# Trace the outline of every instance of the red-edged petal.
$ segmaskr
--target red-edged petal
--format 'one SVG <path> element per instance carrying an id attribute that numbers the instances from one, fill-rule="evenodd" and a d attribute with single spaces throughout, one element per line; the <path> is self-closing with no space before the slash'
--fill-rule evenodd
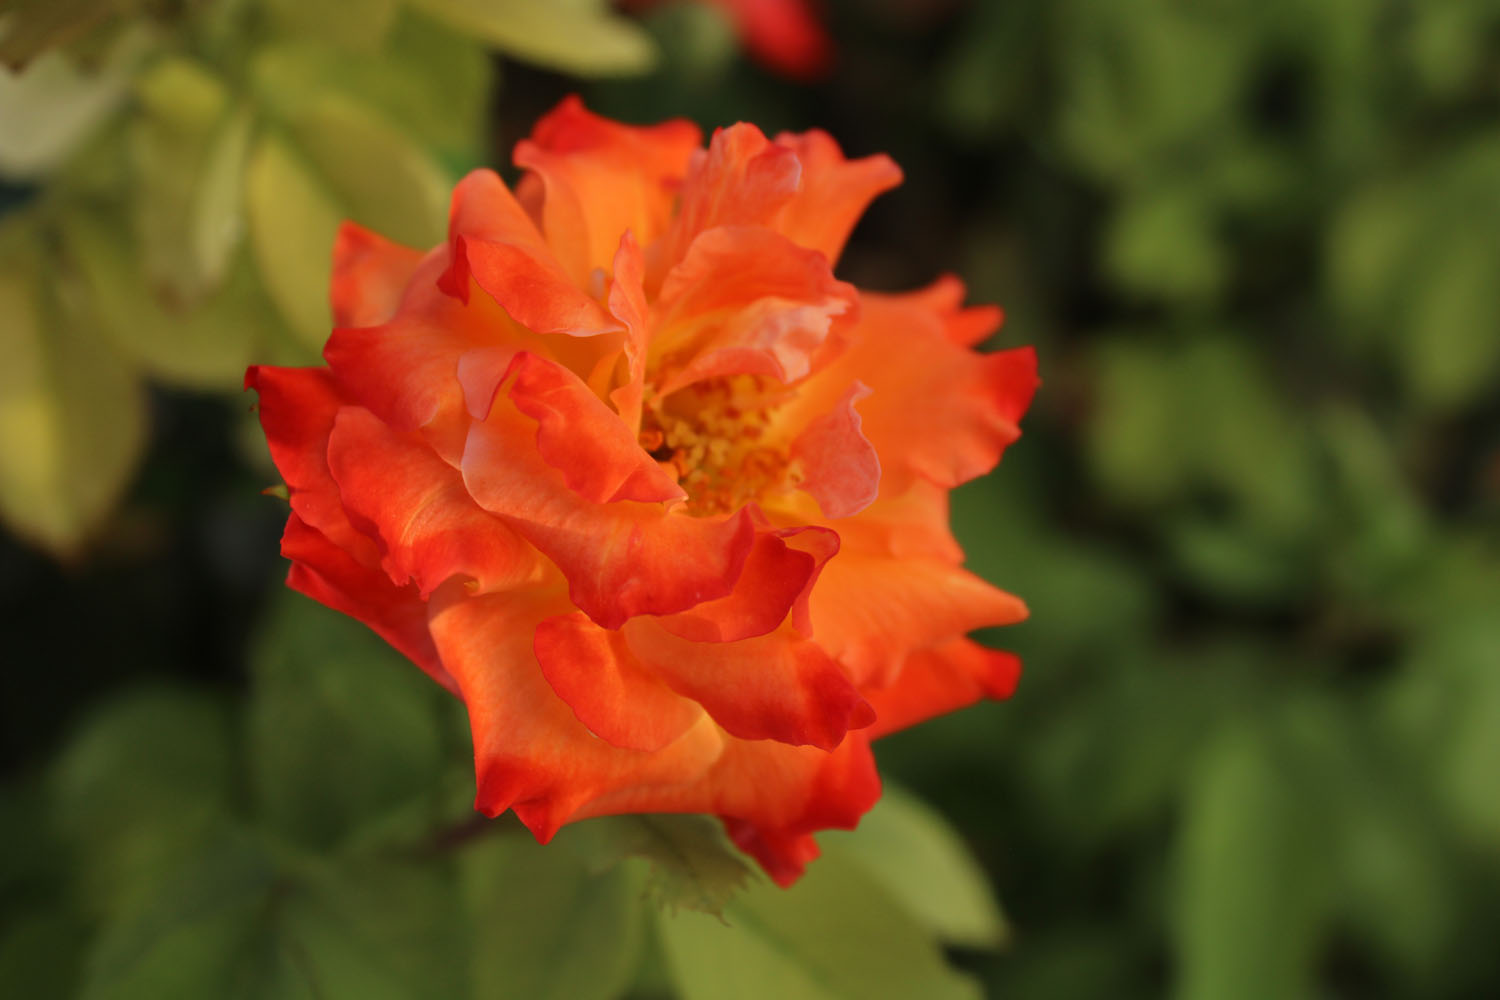
<path id="1" fill-rule="evenodd" d="M 471 278 L 516 321 L 533 332 L 591 336 L 620 329 L 607 312 L 572 280 L 517 200 L 494 171 L 479 169 L 467 175 L 455 189 L 450 216 L 450 262 L 438 285 L 446 293 L 467 303 Z"/>
<path id="2" fill-rule="evenodd" d="M 625 125 L 589 112 L 576 96 L 570 96 L 537 123 L 530 138 L 517 144 L 513 157 L 516 165 L 536 172 L 545 186 L 541 215 L 545 235 L 575 282 L 583 286 L 594 268 L 609 268 L 623 232 L 630 230 L 643 245 L 652 244 L 668 227 L 677 191 L 692 155 L 701 142 L 701 131 L 691 122 L 679 119 L 648 127 Z"/>
<path id="3" fill-rule="evenodd" d="M 810 9 L 806 0 L 710 0 L 727 12 L 748 51 L 759 61 L 772 70 L 794 79 L 811 80 L 825 75 L 831 69 L 834 53 L 833 44 L 826 31 Z"/>
<path id="4" fill-rule="evenodd" d="M 542 671 L 555 693 L 570 706 L 580 722 L 596 735 L 619 748 L 656 752 L 676 741 L 704 716 L 702 708 L 671 690 L 660 678 L 639 663 L 618 631 L 601 629 L 582 614 L 576 612 L 543 620 L 535 632 L 534 651 Z"/>
<path id="5" fill-rule="evenodd" d="M 729 734 L 748 740 L 770 739 L 794 745 L 811 745 L 827 750 L 838 745 L 848 731 L 869 725 L 874 719 L 867 704 L 836 662 L 812 642 L 798 637 L 789 627 L 765 636 L 724 643 L 696 643 L 670 634 L 655 621 L 640 618 L 627 623 L 623 630 L 632 652 L 679 693 L 700 703 Z"/>
<path id="6" fill-rule="evenodd" d="M 350 522 L 326 461 L 327 445 L 337 411 L 344 403 L 329 372 L 320 368 L 286 368 L 254 366 L 247 370 L 245 385 L 258 391 L 258 414 L 274 462 L 290 491 L 290 504 L 295 515 L 364 566 L 378 567 L 380 555 L 374 540 Z"/>
<path id="7" fill-rule="evenodd" d="M 333 609 L 359 620 L 449 690 L 457 692 L 457 685 L 440 662 L 426 624 L 427 608 L 412 586 L 396 587 L 382 571 L 358 563 L 349 553 L 306 524 L 294 512 L 289 519 L 282 539 L 282 554 L 293 562 L 287 578 L 288 586 Z"/>
<path id="8" fill-rule="evenodd" d="M 999 330 L 1004 320 L 1004 311 L 993 305 L 963 306 L 967 287 L 956 275 L 944 274 L 926 288 L 907 294 L 910 300 L 923 303 L 938 312 L 943 318 L 948 338 L 959 346 L 972 347 L 978 345 Z"/>
<path id="9" fill-rule="evenodd" d="M 874 391 L 860 411 L 864 436 L 873 444 L 881 459 L 883 493 L 900 494 L 919 476 L 949 488 L 993 469 L 1006 447 L 1020 436 L 1018 420 L 1029 406 L 1038 383 L 1033 349 L 1021 348 L 981 356 L 949 340 L 942 315 L 918 298 L 865 295 L 861 299 L 861 320 L 848 334 L 848 349 L 804 383 L 782 418 L 794 422 L 802 415 L 826 412 L 857 378 Z"/>
<path id="10" fill-rule="evenodd" d="M 825 132 L 814 130 L 800 134 L 785 133 L 777 136 L 776 144 L 794 152 L 802 166 L 802 183 L 798 194 L 779 213 L 773 226 L 800 245 L 820 251 L 831 261 L 837 261 L 850 234 L 872 200 L 881 193 L 902 183 L 902 171 L 891 159 L 883 154 L 852 160 L 846 159 L 836 141 Z"/>
<path id="11" fill-rule="evenodd" d="M 371 525 L 381 541 L 385 554 L 381 564 L 397 586 L 413 581 L 424 598 L 455 574 L 472 580 L 480 593 L 504 590 L 539 580 L 543 571 L 536 552 L 500 519 L 476 505 L 465 489 L 460 474 L 412 435 L 398 434 L 361 406 L 340 409 L 328 442 L 328 462 L 347 510 Z"/>
<path id="12" fill-rule="evenodd" d="M 461 585 L 450 582 L 433 595 L 428 627 L 443 664 L 455 680 L 468 709 L 473 736 L 478 784 L 476 808 L 494 817 L 510 807 L 543 843 L 565 822 L 580 817 L 580 810 L 603 795 L 654 787 L 675 787 L 701 779 L 718 759 L 724 736 L 706 717 L 670 745 L 652 754 L 620 749 L 590 733 L 548 683 L 534 654 L 533 637 L 541 621 L 570 610 L 563 595 L 534 591 L 467 598 Z"/>
<path id="13" fill-rule="evenodd" d="M 790 456 L 803 465 L 803 478 L 799 486 L 816 500 L 824 517 L 832 519 L 848 517 L 868 507 L 877 497 L 880 480 L 880 464 L 874 448 L 861 432 L 861 418 L 853 405 L 870 394 L 870 389 L 857 381 L 831 411 L 813 420 L 791 445 Z"/>
<path id="14" fill-rule="evenodd" d="M 959 638 L 938 646 L 913 653 L 901 668 L 899 676 L 888 686 L 867 693 L 878 714 L 877 722 L 868 730 L 870 738 L 876 738 L 966 706 L 982 698 L 1005 699 L 1013 694 L 1021 676 L 1021 662 L 1014 654 L 986 648 L 967 639 Z"/>
<path id="15" fill-rule="evenodd" d="M 686 495 L 673 476 L 641 448 L 633 431 L 569 369 L 524 351 L 516 355 L 510 366 L 510 398 L 520 411 L 537 422 L 536 447 L 544 462 L 561 472 L 568 487 L 593 504 L 619 501 L 658 502 L 686 499 Z"/>
<path id="16" fill-rule="evenodd" d="M 501 516 L 556 564 L 569 581 L 569 592 L 576 606 L 604 628 L 617 628 L 628 618 L 643 614 L 672 614 L 730 594 L 740 574 L 757 530 L 748 508 L 720 519 L 697 518 L 653 504 L 588 502 L 568 487 L 561 474 L 542 459 L 536 447 L 536 424 L 516 411 L 508 399 L 500 397 L 489 419 L 471 428 L 461 464 L 467 490 L 483 508 Z"/>
<path id="17" fill-rule="evenodd" d="M 676 636 L 696 642 L 723 643 L 763 635 L 775 630 L 793 612 L 804 606 L 822 566 L 839 550 L 838 534 L 823 527 L 806 527 L 758 534 L 732 593 L 718 600 L 705 602 L 687 611 L 657 619 L 662 627 Z M 805 616 L 799 613 L 793 621 L 799 628 L 808 629 Z"/>
<path id="18" fill-rule="evenodd" d="M 828 340 L 835 318 L 853 314 L 859 296 L 852 286 L 836 280 L 821 254 L 798 247 L 776 232 L 759 227 L 725 227 L 705 231 L 693 242 L 683 260 L 666 276 L 659 301 L 660 317 L 651 347 L 652 357 L 661 359 L 658 390 L 665 396 L 697 380 L 732 374 L 762 374 L 790 383 L 807 375 Z"/>
<path id="19" fill-rule="evenodd" d="M 345 222 L 340 227 L 334 243 L 330 296 L 334 325 L 347 327 L 370 326 L 384 323 L 394 315 L 402 300 L 406 287 L 422 261 L 423 253 L 391 241 L 351 222 Z"/>
<path id="20" fill-rule="evenodd" d="M 812 634 L 821 647 L 851 671 L 859 685 L 885 683 L 910 651 L 983 627 L 1013 624 L 1027 617 L 1024 602 L 960 568 L 937 561 L 917 559 L 891 559 L 845 550 L 825 566 L 810 597 Z"/>

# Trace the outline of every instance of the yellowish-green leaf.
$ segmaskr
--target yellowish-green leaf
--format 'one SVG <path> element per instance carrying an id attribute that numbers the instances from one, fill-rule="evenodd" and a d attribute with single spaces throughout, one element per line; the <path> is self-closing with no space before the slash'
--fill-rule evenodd
<path id="1" fill-rule="evenodd" d="M 570 828 L 569 835 L 597 865 L 610 866 L 627 857 L 642 858 L 651 864 L 645 890 L 670 912 L 682 907 L 720 916 L 729 900 L 751 880 L 751 872 L 742 855 L 731 845 L 716 821 L 706 817 L 693 815 L 624 815 L 602 818 Z"/>
<path id="2" fill-rule="evenodd" d="M 724 921 L 692 910 L 660 915 L 658 925 L 672 975 L 682 1000 L 875 1000 L 968 1000 L 979 997 L 977 985 L 948 966 L 938 942 L 852 859 L 830 855 L 812 863 L 800 881 L 788 890 L 763 881 L 735 898 L 726 910 Z"/>
<path id="3" fill-rule="evenodd" d="M 140 56 L 143 38 L 132 36 L 120 40 L 105 63 L 88 72 L 78 67 L 63 53 L 48 53 L 19 73 L 0 66 L 0 176 L 27 178 L 43 175 L 61 163 L 112 114 L 127 94 L 129 73 Z"/>
<path id="4" fill-rule="evenodd" d="M 13 221 L 4 242 L 15 240 L 21 248 L 0 256 L 0 446 L 0 511 L 16 532 L 61 555 L 76 551 L 118 500 L 137 464 L 145 439 L 145 401 L 137 375 L 78 314 L 75 296 L 61 302 L 43 282 L 43 263 L 34 256 L 39 234 Z"/>
<path id="5" fill-rule="evenodd" d="M 820 838 L 827 855 L 845 855 L 860 864 L 913 916 L 943 940 L 956 945 L 987 948 L 1000 946 L 1009 934 L 999 907 L 991 894 L 987 876 L 955 832 L 938 813 L 898 787 L 887 785 L 879 803 L 863 818 L 855 832 L 830 831 Z"/>
<path id="6" fill-rule="evenodd" d="M 278 25 L 284 29 L 358 49 L 372 48 L 380 44 L 393 24 L 400 6 L 400 0 L 273 0 L 263 0 Z"/>
<path id="7" fill-rule="evenodd" d="M 653 67 L 657 55 L 648 35 L 637 25 L 613 11 L 607 0 L 414 0 L 418 8 L 489 45 L 517 58 L 577 75 L 602 76 L 642 73 Z"/>
<path id="8" fill-rule="evenodd" d="M 306 345 L 318 350 L 331 330 L 328 285 L 332 247 L 343 213 L 308 165 L 284 140 L 272 134 L 260 137 L 251 154 L 246 176 L 246 209 L 255 260 L 265 288 L 290 327 Z"/>
<path id="9" fill-rule="evenodd" d="M 238 386 L 259 342 L 270 335 L 280 320 L 267 302 L 248 257 L 240 253 L 218 294 L 195 306 L 167 302 L 150 287 L 124 226 L 111 223 L 94 212 L 77 211 L 64 218 L 62 226 L 67 254 L 82 289 L 90 296 L 100 332 L 149 372 L 173 382 L 197 387 L 230 389 Z"/>
<path id="10" fill-rule="evenodd" d="M 75 41 L 101 25 L 139 5 L 143 0 L 11 0 L 6 6 L 4 23 L 0 23 L 0 63 L 12 70 L 21 70 L 43 53 Z"/>

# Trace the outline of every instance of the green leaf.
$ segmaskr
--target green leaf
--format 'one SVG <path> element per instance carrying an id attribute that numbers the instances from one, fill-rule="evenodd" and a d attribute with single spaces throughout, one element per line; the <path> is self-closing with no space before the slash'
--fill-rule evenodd
<path id="1" fill-rule="evenodd" d="M 610 1000 L 623 994 L 633 979 L 642 952 L 644 915 L 638 871 L 622 865 L 600 873 L 588 858 L 560 844 L 539 845 L 520 833 L 508 836 L 493 836 L 468 850 L 461 861 L 462 882 L 468 903 L 475 942 L 473 962 L 475 995 L 492 1000 Z"/>
<path id="2" fill-rule="evenodd" d="M 82 724 L 51 770 L 49 785 L 55 826 L 74 852 L 78 888 L 93 909 L 112 913 L 153 888 L 159 875 L 176 863 L 183 850 L 200 839 L 229 813 L 232 773 L 229 721 L 221 705 L 204 695 L 171 689 L 139 690 L 94 711 Z"/>
<path id="3" fill-rule="evenodd" d="M 286 593 L 278 601 L 252 656 L 253 685 L 248 718 L 251 790 L 264 819 L 278 831 L 314 847 L 329 848 L 419 796 L 440 794 L 445 760 L 439 716 L 441 700 L 450 697 L 419 670 L 358 623 L 302 597 Z"/>
<path id="4" fill-rule="evenodd" d="M 32 911 L 14 922 L 8 921 L 0 939 L 0 992 L 9 997 L 23 997 L 27 1000 L 72 1000 L 76 995 L 78 969 L 88 938 L 88 928 L 85 922 L 64 907 L 50 906 Z"/>
<path id="5" fill-rule="evenodd" d="M 718 823 L 705 816 L 640 814 L 601 818 L 569 829 L 572 836 L 587 844 L 586 853 L 602 866 L 611 865 L 626 857 L 642 858 L 651 864 L 645 890 L 670 911 L 682 907 L 719 916 L 730 899 L 746 885 L 752 874 L 742 855 L 729 842 Z"/>
<path id="6" fill-rule="evenodd" d="M 258 139 L 247 168 L 246 209 L 256 264 L 269 296 L 300 340 L 312 349 L 320 349 L 330 333 L 332 323 L 328 294 L 332 246 L 344 213 L 307 164 L 285 141 L 271 134 Z"/>
<path id="7" fill-rule="evenodd" d="M 100 331 L 117 347 L 151 373 L 174 383 L 207 388 L 238 389 L 246 366 L 255 356 L 257 343 L 271 336 L 281 321 L 266 298 L 248 256 L 241 254 L 231 264 L 219 293 L 196 305 L 172 304 L 153 292 L 126 227 L 96 209 L 73 211 L 63 217 L 61 227 L 67 259 L 76 274 L 79 290 L 87 295 Z"/>
<path id="8" fill-rule="evenodd" d="M 426 13 L 510 55 L 557 70 L 581 76 L 603 76 L 642 73 L 653 67 L 657 54 L 642 28 L 614 12 L 605 0 L 414 0 L 415 5 Z"/>
<path id="9" fill-rule="evenodd" d="M 243 177 L 254 121 L 248 106 L 234 106 L 224 82 L 196 62 L 179 58 L 159 61 L 138 84 L 141 112 L 132 123 L 131 152 L 137 179 L 134 213 L 149 280 L 176 302 L 193 304 L 221 285 L 243 234 Z"/>
<path id="10" fill-rule="evenodd" d="M 20 73 L 0 67 L 0 176 L 15 178 L 38 178 L 57 167 L 112 115 L 127 95 L 129 74 L 140 57 L 144 41 L 139 36 L 121 40 L 102 65 L 86 72 L 61 53 L 48 53 Z"/>
<path id="11" fill-rule="evenodd" d="M 912 998 L 978 998 L 977 985 L 948 966 L 939 945 L 882 887 L 849 859 L 831 855 L 814 862 L 800 881 L 790 890 L 762 882 L 736 898 L 725 911 L 726 923 L 706 914 L 687 911 L 658 917 L 660 933 L 672 974 L 683 1000 L 757 1000 L 768 996 L 792 1000 L 908 1000 Z"/>
<path id="12" fill-rule="evenodd" d="M 908 793 L 888 783 L 878 804 L 862 818 L 855 832 L 830 831 L 820 837 L 827 856 L 843 854 L 858 863 L 928 930 L 950 944 L 989 949 L 1005 943 L 1009 933 L 999 907 L 988 888 L 989 879 L 957 834 L 939 814 Z"/>
<path id="13" fill-rule="evenodd" d="M 1176 848 L 1177 888 L 1174 941 L 1179 970 L 1178 993 L 1184 1000 L 1315 996 L 1314 971 L 1319 929 L 1327 903 L 1326 866 L 1317 835 L 1317 824 L 1288 776 L 1297 773 L 1262 728 L 1246 723 L 1223 729 L 1201 753 L 1186 803 L 1180 841 Z"/>
<path id="14" fill-rule="evenodd" d="M 1107 232 L 1104 259 L 1110 277 L 1120 287 L 1135 294 L 1168 300 L 1196 302 L 1212 298 L 1223 285 L 1229 265 L 1228 255 L 1214 231 L 1216 221 L 1210 204 L 1181 179 L 1165 189 L 1123 200 L 1120 209 Z"/>
<path id="15" fill-rule="evenodd" d="M 146 0 L 13 0 L 7 6 L 5 22 L 0 23 L 0 63 L 10 71 L 19 71 L 48 50 L 71 43 L 101 25 L 143 4 Z"/>
<path id="16" fill-rule="evenodd" d="M 64 311 L 65 302 L 54 301 L 43 277 L 43 263 L 35 253 L 41 237 L 25 220 L 7 220 L 0 240 L 8 249 L 0 250 L 0 442 L 0 513 L 21 535 L 60 555 L 75 553 L 114 506 L 135 469 L 145 440 L 145 402 L 137 376 L 77 314 Z"/>
<path id="17" fill-rule="evenodd" d="M 276 24 L 285 30 L 306 34 L 314 38 L 330 40 L 338 44 L 358 49 L 372 48 L 383 40 L 395 21 L 402 0 L 263 0 Z"/>

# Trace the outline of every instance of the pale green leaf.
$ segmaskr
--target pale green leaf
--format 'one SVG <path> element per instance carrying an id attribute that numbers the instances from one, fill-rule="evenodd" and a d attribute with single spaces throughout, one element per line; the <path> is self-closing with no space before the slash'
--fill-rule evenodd
<path id="1" fill-rule="evenodd" d="M 705 816 L 637 814 L 602 818 L 569 829 L 572 837 L 586 846 L 585 851 L 600 867 L 611 865 L 626 857 L 642 858 L 651 865 L 645 889 L 662 906 L 674 912 L 679 906 L 719 916 L 730 899 L 748 883 L 752 875 L 742 855 L 731 845 L 717 822 Z"/>
<path id="2" fill-rule="evenodd" d="M 979 997 L 977 985 L 948 966 L 937 942 L 883 888 L 849 859 L 832 855 L 813 862 L 799 883 L 787 890 L 764 881 L 732 900 L 723 919 L 687 910 L 659 916 L 659 929 L 672 975 L 683 1000 L 869 1000 L 958 1000 Z"/>
<path id="3" fill-rule="evenodd" d="M 830 831 L 819 838 L 827 855 L 845 854 L 863 866 L 909 913 L 944 941 L 957 945 L 984 948 L 998 947 L 1009 936 L 1005 921 L 989 887 L 989 879 L 956 833 L 937 812 L 897 787 L 887 784 L 878 804 L 862 818 L 855 832 Z"/>
<path id="4" fill-rule="evenodd" d="M 577 75 L 600 76 L 641 73 L 652 68 L 657 54 L 644 30 L 613 10 L 607 0 L 413 0 L 421 10 L 516 58 Z"/>
<path id="5" fill-rule="evenodd" d="M 492 1000 L 610 1000 L 624 994 L 640 960 L 645 918 L 638 871 L 621 865 L 599 874 L 587 858 L 558 844 L 539 845 L 523 834 L 493 837 L 469 849 L 462 860 L 461 877 L 470 912 L 475 945 L 473 959 L 475 995 Z"/>
<path id="6" fill-rule="evenodd" d="M 401 5 L 400 0 L 263 0 L 278 27 L 353 48 L 366 49 L 376 47 L 391 29 Z"/>
<path id="7" fill-rule="evenodd" d="M 335 200 L 306 163 L 286 141 L 272 134 L 259 138 L 249 160 L 246 181 L 246 210 L 255 259 L 265 288 L 290 327 L 306 345 L 318 350 L 326 340 L 332 324 L 328 293 L 332 247 L 343 214 Z"/>
<path id="8" fill-rule="evenodd" d="M 140 55 L 138 40 L 117 46 L 115 55 L 91 72 L 78 68 L 65 54 L 53 52 L 41 57 L 20 74 L 0 66 L 0 175 L 15 178 L 31 178 L 43 175 L 64 161 L 113 113 L 128 93 L 129 72 Z"/>
<path id="9" fill-rule="evenodd" d="M 61 222 L 65 249 L 81 290 L 89 296 L 101 333 L 149 372 L 174 383 L 211 388 L 236 388 L 241 384 L 245 367 L 253 358 L 256 344 L 281 323 L 265 297 L 247 255 L 242 253 L 234 261 L 219 292 L 198 305 L 172 304 L 151 288 L 125 226 L 111 223 L 97 210 L 68 213 Z"/>
<path id="10" fill-rule="evenodd" d="M 22 249 L 0 253 L 0 512 L 18 533 L 61 555 L 76 551 L 114 506 L 132 474 L 145 443 L 145 402 L 138 377 L 79 314 L 75 300 L 56 301 L 43 279 L 42 262 L 33 255 L 39 236 L 22 222 L 10 222 L 6 241 L 15 236 Z"/>

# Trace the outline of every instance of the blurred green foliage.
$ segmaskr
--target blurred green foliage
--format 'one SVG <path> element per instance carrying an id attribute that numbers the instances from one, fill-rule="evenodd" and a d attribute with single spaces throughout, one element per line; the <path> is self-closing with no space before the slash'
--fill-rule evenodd
<path id="1" fill-rule="evenodd" d="M 0 511 L 30 538 L 63 551 L 100 539 L 70 578 L 7 541 L 0 575 L 18 643 L 71 681 L 39 704 L 78 704 L 36 728 L 0 798 L 0 992 L 28 996 L 220 996 L 227 980 L 243 995 L 536 996 L 939 996 L 1074 997 L 1458 997 L 1493 994 L 1500 975 L 1500 516 L 1500 4 L 1492 0 L 1023 0 L 835 2 L 838 71 L 811 90 L 767 78 L 737 58 L 723 18 L 697 6 L 666 7 L 612 42 L 586 46 L 511 33 L 482 14 L 534 17 L 540 4 L 361 0 L 362 17 L 328 17 L 329 3 L 142 5 L 144 34 L 104 22 L 0 85 L 0 170 L 46 180 L 1 223 Z M 911 287 L 951 269 L 1010 315 L 999 344 L 1037 343 L 1046 385 L 1000 472 L 955 494 L 954 521 L 975 570 L 1027 599 L 1032 620 L 983 638 L 1021 651 L 1028 672 L 1014 701 L 974 708 L 884 741 L 881 767 L 938 809 L 895 791 L 854 835 L 830 834 L 803 884 L 783 894 L 748 873 L 709 823 L 622 820 L 571 826 L 543 850 L 506 825 L 489 837 L 468 823 L 466 732 L 449 699 L 360 630 L 293 600 L 278 600 L 245 661 L 232 637 L 167 654 L 131 631 L 130 612 L 152 616 L 160 565 L 212 565 L 220 618 L 248 622 L 272 587 L 275 503 L 253 516 L 217 499 L 267 475 L 222 461 L 236 446 L 148 437 L 138 371 L 168 386 L 228 387 L 245 361 L 309 357 L 323 292 L 287 253 L 314 254 L 344 213 L 426 240 L 431 200 L 456 172 L 500 153 L 578 79 L 508 64 L 502 94 L 480 43 L 571 73 L 638 68 L 640 50 L 661 54 L 650 74 L 583 87 L 589 105 L 625 118 L 828 128 L 853 155 L 887 150 L 906 168 L 907 184 L 875 205 L 839 268 L 867 287 Z M 100 624 L 94 645 L 55 633 L 54 603 Z M 375 156 L 404 177 L 394 198 L 355 169 Z M 158 425 L 199 409 L 157 390 Z M 224 33 L 215 18 L 252 16 L 264 30 Z M 235 555 L 241 535 L 264 542 L 260 561 Z M 143 451 L 146 474 L 116 508 Z M 578 2 L 554 10 L 585 17 L 603 5 Z M 174 527 L 141 532 L 164 509 Z"/>

